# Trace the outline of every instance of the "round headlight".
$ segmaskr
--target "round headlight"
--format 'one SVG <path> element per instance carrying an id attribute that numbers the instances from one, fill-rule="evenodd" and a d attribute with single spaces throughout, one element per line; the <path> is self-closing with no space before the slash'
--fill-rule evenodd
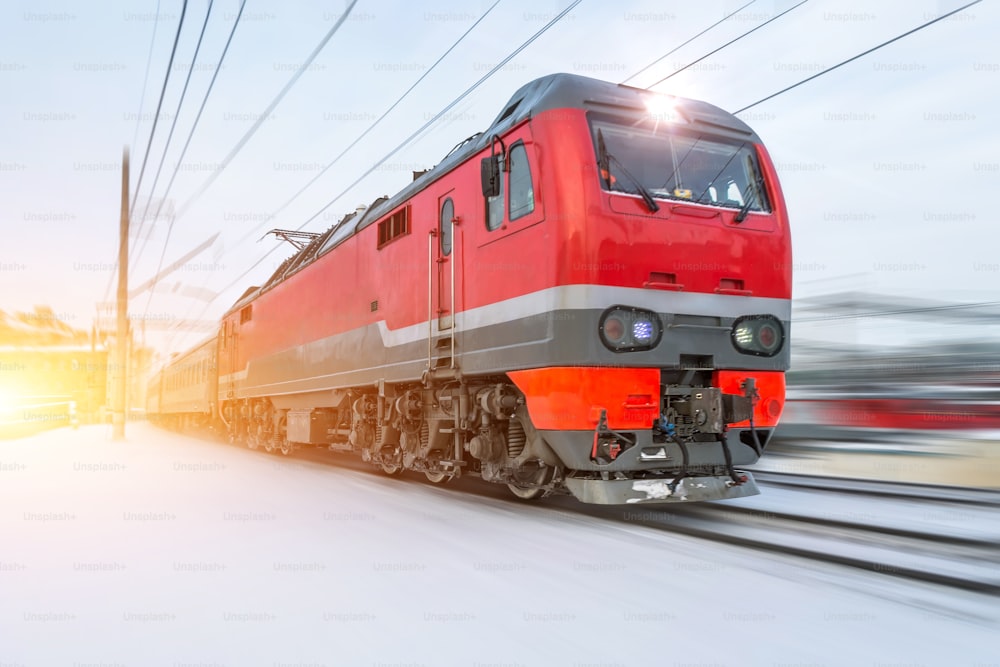
<path id="1" fill-rule="evenodd" d="M 621 318 L 612 315 L 605 320 L 602 327 L 602 331 L 606 339 L 610 342 L 614 344 L 620 343 L 624 340 L 626 332 L 626 326 Z"/>
<path id="2" fill-rule="evenodd" d="M 601 318 L 599 332 L 603 345 L 616 352 L 638 351 L 651 349 L 657 345 L 662 335 L 662 325 L 659 316 L 650 311 L 624 306 L 615 306 L 605 311 Z"/>
<path id="3" fill-rule="evenodd" d="M 783 345 L 785 335 L 781 323 L 776 317 L 769 315 L 753 315 L 739 318 L 733 325 L 731 336 L 734 347 L 741 353 L 759 356 L 773 356 L 779 352 Z"/>
<path id="4" fill-rule="evenodd" d="M 758 341 L 763 348 L 768 351 L 774 350 L 780 342 L 780 338 L 778 333 L 772 324 L 766 322 L 761 324 L 758 330 Z"/>

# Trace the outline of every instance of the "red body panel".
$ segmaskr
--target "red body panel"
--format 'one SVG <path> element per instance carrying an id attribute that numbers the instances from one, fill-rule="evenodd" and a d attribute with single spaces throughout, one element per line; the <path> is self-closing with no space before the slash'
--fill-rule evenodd
<path id="1" fill-rule="evenodd" d="M 714 374 L 713 385 L 719 387 L 724 393 L 740 395 L 744 393 L 743 384 L 746 379 L 751 378 L 755 380 L 758 397 L 754 407 L 754 427 L 771 427 L 777 425 L 784 408 L 785 398 L 785 378 L 783 372 L 774 372 L 718 371 Z M 748 428 L 751 424 L 748 420 L 730 425 L 735 428 Z"/>
<path id="2" fill-rule="evenodd" d="M 741 280 L 747 295 L 791 299 L 791 248 L 786 210 L 771 160 L 762 146 L 756 148 L 773 206 L 772 213 L 750 213 L 743 223 L 735 223 L 736 210 L 678 202 L 660 201 L 660 211 L 651 214 L 639 196 L 600 190 L 593 145 L 583 109 L 562 111 L 552 123 L 543 113 L 533 121 L 535 134 L 551 141 L 557 133 L 560 138 L 560 164 L 578 164 L 577 173 L 551 174 L 550 180 L 557 182 L 560 214 L 554 222 L 560 242 L 554 250 L 560 259 L 555 284 L 592 284 L 645 287 L 653 274 L 673 276 L 681 291 L 713 294 L 724 288 L 723 280 Z"/>
<path id="3" fill-rule="evenodd" d="M 648 429 L 659 416 L 660 374 L 658 369 L 600 368 L 572 367 L 568 368 L 549 368 L 509 372 L 509 376 L 526 397 L 529 412 L 536 427 L 545 430 L 593 430 L 598 424 L 602 410 L 606 412 L 608 426 L 613 429 Z"/>

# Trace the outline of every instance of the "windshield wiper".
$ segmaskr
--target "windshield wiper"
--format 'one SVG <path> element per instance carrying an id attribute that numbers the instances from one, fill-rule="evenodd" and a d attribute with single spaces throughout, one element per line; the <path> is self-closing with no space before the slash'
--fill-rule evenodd
<path id="1" fill-rule="evenodd" d="M 631 184 L 636 188 L 637 192 L 642 198 L 649 210 L 654 213 L 659 210 L 659 206 L 655 201 L 653 197 L 645 186 L 641 182 L 628 172 L 621 162 L 607 151 L 602 132 L 599 128 L 597 133 L 598 155 L 598 164 L 602 179 L 604 179 L 609 189 L 611 189 L 611 180 L 610 165 L 612 161 Z"/>
<path id="2" fill-rule="evenodd" d="M 744 221 L 751 207 L 756 202 L 760 202 L 763 209 L 763 201 L 760 194 L 763 190 L 764 184 L 761 176 L 757 173 L 754 183 L 755 186 L 752 193 L 753 196 L 748 198 L 734 218 L 734 221 L 740 223 Z"/>

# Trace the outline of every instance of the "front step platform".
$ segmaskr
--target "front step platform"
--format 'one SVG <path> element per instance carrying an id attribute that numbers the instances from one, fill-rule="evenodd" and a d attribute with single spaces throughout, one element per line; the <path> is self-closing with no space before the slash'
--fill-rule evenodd
<path id="1" fill-rule="evenodd" d="M 728 475 L 687 477 L 680 481 L 674 490 L 669 489 L 673 479 L 631 479 L 613 480 L 570 478 L 564 480 L 565 485 L 577 499 L 584 503 L 613 505 L 665 503 L 723 500 L 758 495 L 760 492 L 751 474 L 745 471 L 736 471 L 737 476 L 746 480 L 737 486 Z"/>

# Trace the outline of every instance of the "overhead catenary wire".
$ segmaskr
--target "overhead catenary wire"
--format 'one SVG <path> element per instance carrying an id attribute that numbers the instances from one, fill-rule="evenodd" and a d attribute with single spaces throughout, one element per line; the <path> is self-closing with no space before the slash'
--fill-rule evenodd
<path id="1" fill-rule="evenodd" d="M 205 18 L 195 48 L 191 63 L 177 103 L 173 119 L 160 158 L 159 164 L 142 213 L 139 219 L 144 222 L 157 187 L 177 124 L 184 101 L 195 67 L 200 51 L 207 26 L 211 16 L 214 0 L 208 0 Z M 148 242 L 148 233 L 145 241 L 131 260 L 133 262 L 137 262 Z M 161 205 L 157 207 L 157 216 L 162 206 L 162 200 Z"/>
<path id="2" fill-rule="evenodd" d="M 150 133 L 144 154 L 137 183 L 133 193 L 133 198 L 129 210 L 129 217 L 132 218 L 141 187 L 143 178 L 150 154 L 152 144 L 169 80 L 177 50 L 178 45 L 184 22 L 188 1 L 184 0 L 178 25 L 170 55 Z"/>
<path id="3" fill-rule="evenodd" d="M 159 18 L 160 0 L 157 0 L 157 6 L 153 24 L 153 31 L 147 56 L 147 60 L 140 99 L 139 111 L 137 115 L 136 124 L 131 145 L 135 146 L 137 142 L 139 129 L 141 122 L 150 70 L 153 51 L 155 45 L 157 30 L 159 23 Z"/>
<path id="4" fill-rule="evenodd" d="M 510 61 L 558 22 L 583 0 L 575 0 L 538 31 L 502 60 L 487 73 L 421 126 L 396 147 L 368 169 L 350 185 L 332 199 L 296 229 L 301 229 L 318 217 L 337 201 L 390 158 L 405 147 L 425 130 L 432 125 L 486 81 L 499 71 Z"/>
<path id="5" fill-rule="evenodd" d="M 674 71 L 670 74 L 654 83 L 646 87 L 647 90 L 659 85 L 682 72 L 728 47 L 773 22 L 809 1 L 810 0 L 802 0 L 789 8 L 729 41 L 699 58 Z"/>
<path id="6" fill-rule="evenodd" d="M 492 11 L 499 4 L 500 0 L 496 0 L 414 83 L 387 109 L 369 126 L 320 171 L 301 188 L 264 220 L 264 225 L 281 213 L 349 152 L 353 148 L 380 124 L 398 105 L 402 103 L 415 88 L 428 76 L 432 73 L 435 69 Z M 237 242 L 237 245 L 241 244 L 249 238 L 256 235 L 263 225 L 258 225 Z"/>
<path id="7" fill-rule="evenodd" d="M 538 31 L 502 60 L 476 82 L 379 160 L 348 186 L 328 202 L 298 227 L 296 231 L 300 230 L 314 220 L 385 162 L 405 147 L 415 138 L 490 78 L 511 60 L 559 21 L 583 0 L 575 0 Z M 275 246 L 243 273 L 223 289 L 221 294 L 236 284 L 264 261 L 279 246 Z"/>
<path id="8" fill-rule="evenodd" d="M 836 65 L 812 76 L 808 77 L 802 81 L 761 99 L 754 103 L 746 106 L 733 113 L 739 113 L 790 90 L 809 81 L 814 79 L 823 74 L 840 67 L 861 57 L 901 39 L 948 17 L 964 10 L 982 1 L 976 0 L 923 24 L 881 44 Z M 220 291 L 220 295 L 230 288 L 237 284 L 241 280 L 248 275 L 251 271 L 262 263 L 274 250 L 273 249 L 267 253 L 257 262 L 235 280 Z M 938 307 L 942 309 L 961 308 L 972 307 L 976 305 L 993 305 L 991 304 L 976 304 L 951 306 Z M 376 165 L 376 167 L 386 159 L 399 150 L 398 148 Z M 317 215 L 314 215 L 302 225 L 299 229 L 303 227 Z M 791 8 L 792 9 L 804 3 L 800 3 Z M 763 24 L 754 29 L 761 28 Z M 779 17 L 773 17 L 772 21 Z M 791 10 L 787 10 L 782 14 L 786 13 Z M 341 193 L 338 198 L 344 194 L 345 193 Z M 924 312 L 934 312 L 932 311 L 921 311 Z M 718 52 L 718 48 L 713 52 Z M 209 304 L 206 304 L 206 310 Z M 901 313 L 892 313 L 896 315 Z M 856 316 L 847 316 L 851 318 Z M 802 322 L 807 320 L 798 320 Z M 326 207 L 319 212 L 321 213 Z M 843 316 L 835 316 L 838 317 L 845 317 Z M 351 187 L 357 183 L 355 182 Z M 365 174 L 370 173 L 370 171 Z"/>
<path id="9" fill-rule="evenodd" d="M 303 62 L 282 89 L 265 109 L 258 115 L 256 120 L 251 127 L 235 145 L 207 179 L 190 198 L 181 205 L 176 213 L 179 218 L 202 196 L 221 174 L 261 126 L 271 115 L 274 110 L 336 33 L 351 14 L 357 0 L 350 0 L 348 5 L 338 19 Z"/>
<path id="10" fill-rule="evenodd" d="M 166 72 L 164 78 L 157 106 L 143 158 L 140 173 L 130 206 L 128 214 L 131 219 L 147 163 L 170 76 L 171 71 L 185 17 L 188 0 L 184 0 Z M 110 296 L 110 292 L 114 281 L 114 273 L 109 278 L 103 301 L 107 302 Z M 139 227 L 135 230 L 134 235 L 137 240 L 140 235 L 143 221 L 140 221 Z M 157 12 L 157 22 L 159 17 Z M 142 104 L 141 100 L 140 109 Z"/>
<path id="11" fill-rule="evenodd" d="M 487 80 L 493 76 L 509 62 L 560 21 L 583 0 L 575 0 L 496 65 L 476 82 L 462 93 L 372 166 L 349 186 L 342 191 L 298 227 L 295 231 L 300 231 L 386 161 L 406 146 L 427 128 L 437 121 L 451 109 L 458 104 Z M 196 318 L 201 318 L 215 300 L 241 281 L 266 260 L 280 246 L 274 246 L 252 265 L 219 291 L 215 299 L 206 303 Z"/>
<path id="12" fill-rule="evenodd" d="M 357 0 L 353 0 L 335 24 L 326 34 L 299 68 L 253 125 L 237 143 L 213 174 L 201 187 L 197 193 L 180 208 L 186 209 L 204 192 L 246 144 L 267 117 L 271 114 L 301 75 L 315 59 L 348 17 Z M 159 205 L 162 206 L 178 172 L 183 158 L 186 153 L 213 86 L 221 68 L 221 64 L 228 50 L 245 5 L 245 0 L 240 4 L 240 9 L 209 86 L 165 193 Z M 166 238 L 144 311 L 148 312 L 166 253 L 173 227 L 177 217 L 181 216 L 184 210 L 178 210 L 170 221 Z M 159 211 L 154 218 L 159 216 Z"/>
<path id="13" fill-rule="evenodd" d="M 624 84 L 638 76 L 682 48 L 713 29 L 754 3 L 758 0 L 750 0 L 750 1 L 711 25 L 647 65 L 619 83 Z"/>
<path id="14" fill-rule="evenodd" d="M 215 67 L 210 81 L 188 134 L 187 138 L 178 158 L 169 181 L 153 217 L 154 220 L 158 218 L 175 181 L 211 94 L 229 49 L 243 13 L 247 0 L 242 0 L 233 24 L 231 28 L 226 42 Z M 160 264 L 153 277 L 159 276 L 173 224 L 173 218 L 168 228 L 167 238 L 164 244 L 164 255 L 161 255 Z M 155 289 L 156 280 L 153 285 L 150 289 Z M 146 310 L 148 311 L 149 303 L 147 303 Z"/>
<path id="15" fill-rule="evenodd" d="M 910 30 L 867 50 L 808 77 L 794 84 L 760 99 L 731 113 L 738 114 L 794 89 L 808 82 L 878 50 L 953 15 L 963 11 L 981 2 L 983 0 L 976 0 L 924 23 Z"/>

